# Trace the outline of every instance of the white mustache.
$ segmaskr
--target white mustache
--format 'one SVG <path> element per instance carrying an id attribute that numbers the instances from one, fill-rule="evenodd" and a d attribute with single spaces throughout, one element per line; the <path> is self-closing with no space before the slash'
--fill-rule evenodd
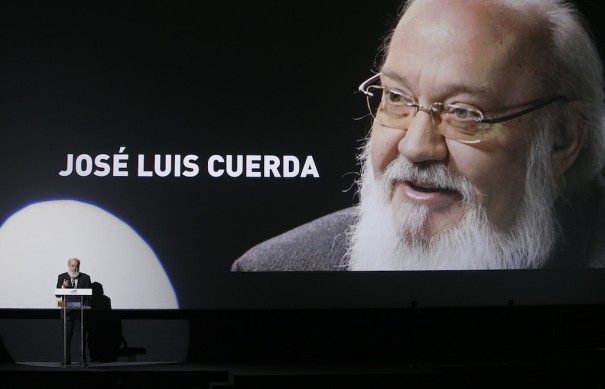
<path id="1" fill-rule="evenodd" d="M 430 163 L 420 164 L 414 163 L 401 156 L 390 163 L 385 170 L 380 185 L 386 185 L 386 193 L 390 193 L 392 187 L 395 182 L 405 181 L 421 187 L 429 188 L 433 188 L 437 190 L 446 190 L 458 192 L 462 195 L 464 202 L 474 202 L 476 197 L 473 186 L 466 177 L 452 173 L 443 163 Z"/>

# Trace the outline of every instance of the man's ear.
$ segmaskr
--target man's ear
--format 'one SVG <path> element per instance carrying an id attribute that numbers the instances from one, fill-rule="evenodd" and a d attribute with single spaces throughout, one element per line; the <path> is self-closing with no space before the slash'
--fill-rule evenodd
<path id="1" fill-rule="evenodd" d="M 570 114 L 563 117 L 561 123 L 555 128 L 554 141 L 552 151 L 553 160 L 558 167 L 561 174 L 566 173 L 569 168 L 574 164 L 584 144 L 585 134 L 585 128 L 582 122 L 578 104 L 581 102 L 570 102 L 571 107 Z"/>

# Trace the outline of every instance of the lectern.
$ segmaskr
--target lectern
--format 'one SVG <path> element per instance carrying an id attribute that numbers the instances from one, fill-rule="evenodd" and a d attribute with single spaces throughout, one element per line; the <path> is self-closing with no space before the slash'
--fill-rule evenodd
<path id="1" fill-rule="evenodd" d="M 84 357 L 84 310 L 89 308 L 84 306 L 84 296 L 92 296 L 92 288 L 59 288 L 55 290 L 55 295 L 62 296 L 62 301 L 59 301 L 59 305 L 63 311 L 63 324 L 64 346 L 63 363 L 66 364 L 67 360 L 67 348 L 72 346 L 67 344 L 67 311 L 73 309 L 80 309 L 80 362 L 81 366 L 85 366 Z M 73 301 L 73 299 L 68 299 L 72 296 L 80 296 L 79 301 Z"/>

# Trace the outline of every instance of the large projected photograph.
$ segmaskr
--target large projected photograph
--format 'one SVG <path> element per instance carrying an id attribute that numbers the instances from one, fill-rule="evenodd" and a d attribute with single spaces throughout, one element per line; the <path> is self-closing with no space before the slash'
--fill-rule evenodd
<path id="1" fill-rule="evenodd" d="M 406 8 L 393 33 L 385 39 L 383 58 L 379 58 L 378 72 L 359 85 L 359 92 L 367 97 L 369 111 L 374 119 L 371 134 L 361 151 L 362 172 L 359 184 L 361 199 L 358 207 L 332 214 L 261 245 L 237 262 L 236 270 L 429 270 L 530 269 L 549 267 L 603 267 L 605 260 L 598 233 L 603 221 L 595 213 L 603 197 L 602 169 L 605 143 L 602 70 L 597 50 L 573 13 L 559 5 L 517 5 L 502 12 L 490 3 L 475 6 L 421 1 Z"/>
<path id="2" fill-rule="evenodd" d="M 187 310 L 212 308 L 396 306 L 414 301 L 454 304 L 505 303 L 512 298 L 530 303 L 605 301 L 600 268 L 605 267 L 603 169 L 605 146 L 603 79 L 600 32 L 590 18 L 600 7 L 590 2 L 574 2 L 580 12 L 554 4 L 538 9 L 526 4 L 500 10 L 486 4 L 463 8 L 442 1 L 420 1 L 403 8 L 399 0 L 370 5 L 345 2 L 209 2 L 177 0 L 32 3 L 4 5 L 0 11 L 0 127 L 3 133 L 0 178 L 4 188 L 0 208 L 0 308 L 52 309 L 58 305 L 54 287 L 77 287 L 77 274 L 70 274 L 69 261 L 77 257 L 80 271 L 90 277 L 93 288 L 110 298 L 113 309 Z"/>

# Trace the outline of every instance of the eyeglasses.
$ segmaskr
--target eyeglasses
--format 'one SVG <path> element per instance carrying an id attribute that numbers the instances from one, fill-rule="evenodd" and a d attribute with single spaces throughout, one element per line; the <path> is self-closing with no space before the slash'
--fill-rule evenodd
<path id="1" fill-rule="evenodd" d="M 567 96 L 559 95 L 545 98 L 526 103 L 527 107 L 517 112 L 494 118 L 486 118 L 483 112 L 478 108 L 464 103 L 448 104 L 436 102 L 426 106 L 421 105 L 413 98 L 398 90 L 383 87 L 380 83 L 380 72 L 365 81 L 359 87 L 359 91 L 366 96 L 369 110 L 374 119 L 384 126 L 397 129 L 406 129 L 410 124 L 413 118 L 419 110 L 428 113 L 434 126 L 438 129 L 439 133 L 446 138 L 463 143 L 473 144 L 481 142 L 487 129 L 492 124 L 508 121 L 524 115 L 556 102 L 568 102 Z"/>

